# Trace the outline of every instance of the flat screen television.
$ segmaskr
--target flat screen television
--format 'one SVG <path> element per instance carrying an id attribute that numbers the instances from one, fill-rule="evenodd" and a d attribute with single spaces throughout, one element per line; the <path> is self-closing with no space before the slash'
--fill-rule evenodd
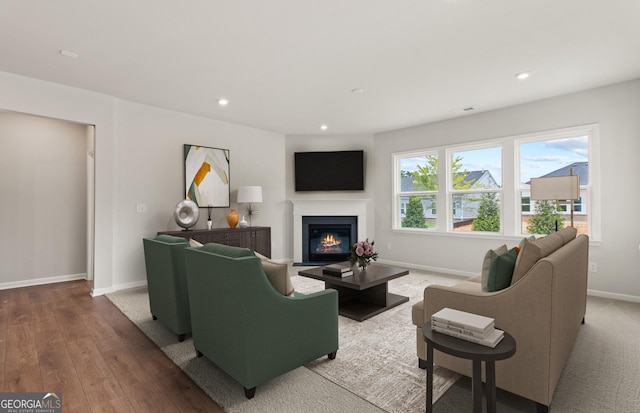
<path id="1" fill-rule="evenodd" d="M 360 150 L 348 151 L 310 152 L 295 152 L 294 160 L 295 191 L 337 191 L 364 190 L 364 151 Z"/>

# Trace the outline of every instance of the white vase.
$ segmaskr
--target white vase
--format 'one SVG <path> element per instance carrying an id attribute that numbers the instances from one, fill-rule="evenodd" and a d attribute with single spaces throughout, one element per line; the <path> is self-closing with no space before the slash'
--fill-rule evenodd
<path id="1" fill-rule="evenodd" d="M 246 220 L 245 219 L 244 215 L 243 215 L 241 220 L 239 221 L 238 225 L 240 228 L 244 228 L 248 227 L 248 224 Z"/>
<path id="2" fill-rule="evenodd" d="M 208 220 L 207 223 L 207 229 L 210 230 L 212 229 L 212 220 Z"/>

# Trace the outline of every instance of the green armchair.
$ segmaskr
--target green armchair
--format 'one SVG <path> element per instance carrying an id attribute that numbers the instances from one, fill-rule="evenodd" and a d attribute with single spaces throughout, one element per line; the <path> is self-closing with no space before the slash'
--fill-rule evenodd
<path id="1" fill-rule="evenodd" d="M 151 313 L 154 320 L 159 320 L 178 336 L 179 341 L 184 341 L 186 333 L 191 333 L 191 322 L 184 259 L 184 251 L 189 245 L 186 239 L 167 235 L 160 235 L 154 238 L 145 238 L 143 241 L 147 278 Z"/>
<path id="2" fill-rule="evenodd" d="M 338 347 L 338 295 L 336 290 L 325 290 L 307 295 L 296 293 L 291 297 L 284 296 L 275 290 L 267 279 L 260 260 L 251 250 L 214 244 L 208 244 L 199 248 L 187 248 L 185 256 L 192 321 L 192 334 L 194 346 L 198 356 L 205 356 L 243 386 L 247 398 L 252 398 L 258 385 L 325 355 L 334 360 Z"/>

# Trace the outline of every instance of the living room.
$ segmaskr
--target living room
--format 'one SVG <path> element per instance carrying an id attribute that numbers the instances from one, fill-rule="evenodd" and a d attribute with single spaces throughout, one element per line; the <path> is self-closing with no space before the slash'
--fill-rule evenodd
<path id="1" fill-rule="evenodd" d="M 261 185 L 264 198 L 254 224 L 271 227 L 272 258 L 284 262 L 293 261 L 293 200 L 368 200 L 368 237 L 376 241 L 380 254 L 380 261 L 428 271 L 445 272 L 457 277 L 477 274 L 484 252 L 500 243 L 514 243 L 519 236 L 502 234 L 485 237 L 427 233 L 397 229 L 392 224 L 392 154 L 404 151 L 509 137 L 592 124 L 599 124 L 598 170 L 599 186 L 594 203 L 600 217 L 600 233 L 591 239 L 589 261 L 597 264 L 597 272 L 589 272 L 589 295 L 640 303 L 640 284 L 637 279 L 640 265 L 639 238 L 625 210 L 640 202 L 638 190 L 621 188 L 635 176 L 636 154 L 640 153 L 640 72 L 632 70 L 608 82 L 551 96 L 537 96 L 534 88 L 528 89 L 529 101 L 482 110 L 432 122 L 427 121 L 376 131 L 333 133 L 331 127 L 325 131 L 279 132 L 222 119 L 224 115 L 184 113 L 134 101 L 120 95 L 111 95 L 43 79 L 28 72 L 19 72 L 5 62 L 0 67 L 0 110 L 63 120 L 86 125 L 95 125 L 95 230 L 93 265 L 93 296 L 144 285 L 146 281 L 141 239 L 162 231 L 180 229 L 173 220 L 173 209 L 184 194 L 182 145 L 186 143 L 229 149 L 231 160 L 231 204 L 235 208 L 237 187 L 245 185 Z M 363 149 L 366 154 L 365 190 L 356 192 L 304 194 L 294 192 L 293 153 L 298 151 Z M 15 274 L 12 270 L 12 259 L 31 259 L 26 255 L 18 257 L 3 256 L 0 283 L 16 287 L 62 280 L 68 273 Z M 27 203 L 19 213 L 19 222 L 47 213 L 47 205 Z M 215 227 L 226 227 L 227 207 L 211 212 Z M 3 242 L 30 246 L 20 233 L 2 233 Z M 3 202 L 1 220 L 16 219 L 14 204 Z M 0 169 L 4 177 L 13 177 L 16 171 L 4 170 L 1 162 Z M 58 239 L 56 234 L 41 234 L 50 243 Z M 57 70 L 69 70 L 70 62 L 58 63 Z M 147 213 L 136 212 L 137 204 L 147 205 Z M 205 220 L 201 218 L 196 227 L 206 228 Z M 638 60 L 636 51 L 624 59 Z M 67 45 L 52 48 L 53 55 Z"/>

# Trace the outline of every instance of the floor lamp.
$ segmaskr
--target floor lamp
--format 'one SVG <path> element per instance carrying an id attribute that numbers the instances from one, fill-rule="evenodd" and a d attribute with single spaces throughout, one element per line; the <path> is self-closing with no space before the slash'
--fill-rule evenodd
<path id="1" fill-rule="evenodd" d="M 249 226 L 252 227 L 252 216 L 257 214 L 258 210 L 257 205 L 254 205 L 254 203 L 262 203 L 262 186 L 241 186 L 238 188 L 237 201 L 239 203 L 245 203 L 244 208 L 249 216 Z"/>
<path id="2" fill-rule="evenodd" d="M 563 176 L 532 178 L 530 184 L 531 199 L 540 201 L 547 200 L 552 200 L 556 202 L 556 209 L 559 200 L 570 200 L 570 205 L 571 227 L 573 227 L 573 201 L 580 198 L 579 176 L 572 174 L 568 176 Z M 556 231 L 558 230 L 556 220 Z"/>

